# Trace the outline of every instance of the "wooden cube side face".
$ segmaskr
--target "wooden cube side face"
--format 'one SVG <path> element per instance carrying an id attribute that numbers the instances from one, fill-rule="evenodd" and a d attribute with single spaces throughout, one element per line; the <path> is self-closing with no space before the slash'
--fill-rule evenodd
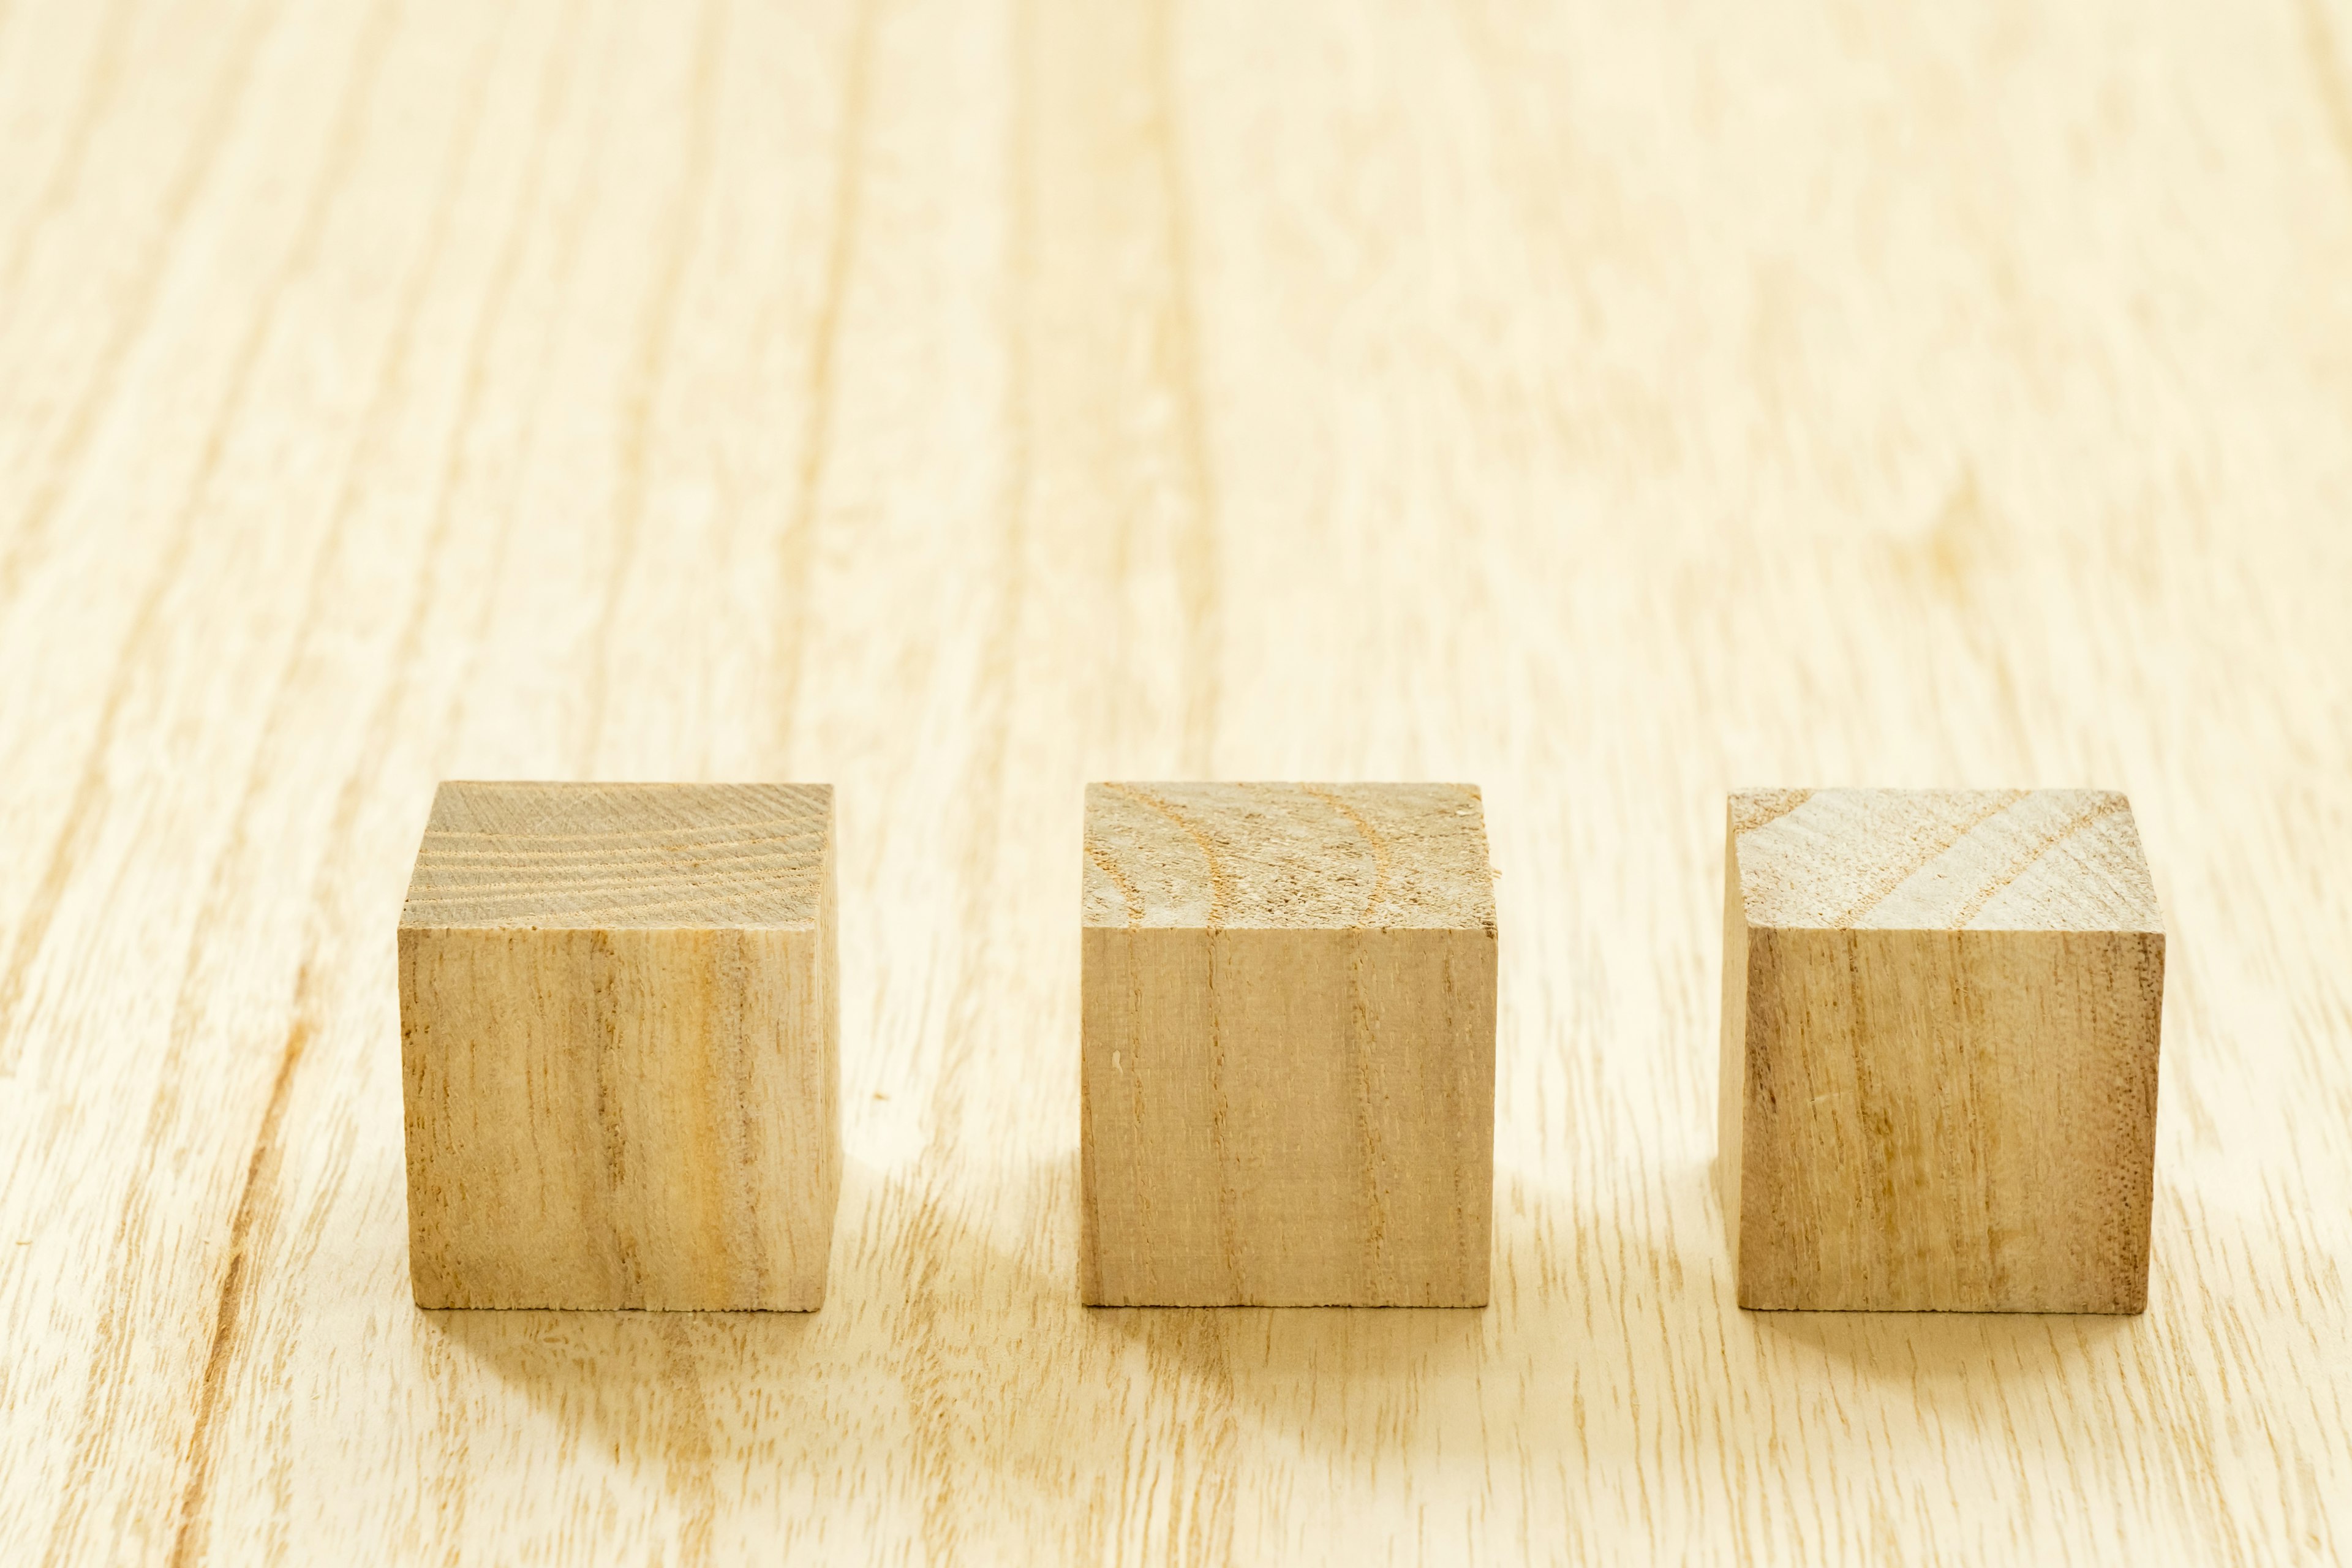
<path id="1" fill-rule="evenodd" d="M 828 933 L 817 929 L 612 930 L 404 929 L 400 962 L 413 1284 L 419 1306 L 808 1310 L 822 1304 L 840 1173 L 836 1065 L 837 1006 Z"/>
<path id="2" fill-rule="evenodd" d="M 1738 1301 L 1752 1308 L 2134 1312 L 2144 1308 L 2147 1276 L 2163 938 L 2158 933 L 1761 928 L 1746 932 L 1742 1121 L 1738 1184 Z"/>
<path id="3" fill-rule="evenodd" d="M 1088 928 L 1084 933 L 1082 1296 L 1102 1305 L 1484 1305 L 1489 1291 L 1496 943 L 1484 930 L 1316 931 Z"/>

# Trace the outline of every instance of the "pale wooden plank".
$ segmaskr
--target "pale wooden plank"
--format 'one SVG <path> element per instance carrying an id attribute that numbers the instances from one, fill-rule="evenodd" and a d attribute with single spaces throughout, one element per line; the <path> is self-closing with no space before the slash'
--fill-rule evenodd
<path id="1" fill-rule="evenodd" d="M 2337 1341 L 2352 1252 L 2352 1082 L 2347 734 L 2352 161 L 2334 126 L 2352 25 L 2329 6 L 1971 8 L 1004 6 L 237 6 L 138 0 L 75 180 L 54 183 L 106 16 L 18 4 L 0 22 L 11 108 L 0 223 L 51 206 L 1 314 L 0 856 L 0 1555 L 17 1560 L 1013 1559 L 2325 1561 L 2346 1552 L 2352 1396 Z M 841 791 L 845 1186 L 827 1307 L 805 1321 L 418 1313 L 407 1300 L 392 925 L 436 778 L 832 778 Z M 1742 1315 L 1712 1177 L 1723 795 L 1753 779 L 2127 790 L 2168 918 L 2149 1308 L 2116 1321 Z M 1476 1314 L 1089 1312 L 1076 1304 L 1078 956 L 1067 926 L 1087 777 L 1476 777 L 1494 838 L 1499 951 L 1494 1304 Z"/>

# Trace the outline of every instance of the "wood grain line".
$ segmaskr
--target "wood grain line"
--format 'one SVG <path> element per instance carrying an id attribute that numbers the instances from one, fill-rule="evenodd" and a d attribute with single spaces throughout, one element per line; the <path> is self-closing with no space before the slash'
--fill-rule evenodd
<path id="1" fill-rule="evenodd" d="M 592 115 L 585 183 L 590 195 L 572 204 L 554 248 L 559 260 L 551 296 L 569 312 L 573 304 L 578 262 L 616 115 Z M 443 735 L 462 733 L 467 706 L 497 612 L 496 592 L 484 592 L 477 619 L 466 642 L 467 653 L 458 678 L 450 684 Z M 534 448 L 555 365 L 558 333 L 546 334 L 532 373 L 520 443 L 525 453 Z M 520 507 L 521 476 L 508 489 L 485 579 L 491 591 L 502 582 Z M 453 443 L 436 499 L 436 528 L 444 526 L 454 510 L 465 446 L 462 440 Z M 556 133 L 559 101 L 543 99 L 532 158 L 534 191 L 543 150 Z M 484 336 L 464 393 L 468 409 L 479 405 L 488 374 L 488 339 Z M 502 271 L 501 301 L 522 261 L 522 230 L 517 229 L 514 257 Z M 595 76 L 600 84 L 608 80 L 619 52 L 617 38 L 608 43 Z M 566 0 L 566 25 L 577 23 L 581 0 Z"/>
<path id="2" fill-rule="evenodd" d="M 675 1410 L 669 1426 L 668 1483 L 671 1496 L 685 1504 L 678 1531 L 679 1562 L 688 1564 L 708 1563 L 712 1558 L 712 1539 L 718 1521 L 719 1500 L 713 1482 L 714 1456 L 713 1424 L 699 1370 L 696 1343 L 688 1324 L 677 1314 L 665 1313 L 656 1322 L 664 1358 L 665 1382 Z"/>
<path id="3" fill-rule="evenodd" d="M 338 489 L 310 581 L 292 656 L 284 661 L 228 840 L 216 858 L 173 1035 L 175 1061 L 194 1031 L 194 992 L 184 987 L 201 972 L 211 932 L 227 928 L 223 915 L 231 871 L 240 868 L 256 805 L 278 765 L 277 748 L 288 713 L 289 690 L 324 617 L 332 572 L 348 535 L 377 438 L 404 388 L 415 325 L 444 257 L 464 175 L 476 148 L 499 32 L 493 28 L 470 72 L 438 185 L 442 194 L 405 279 L 386 348 Z M 280 1131 L 297 1069 L 316 1026 L 313 942 L 298 971 L 293 1023 L 280 1055 L 231 1225 L 229 1262 L 223 1274 L 185 1460 L 190 1471 L 182 1495 L 171 1562 L 180 1568 L 197 1555 L 213 1477 L 213 1436 L 255 1273 L 249 1256 L 257 1221 L 276 1215 Z M 369 53 L 378 59 L 386 53 L 394 11 L 381 10 L 386 36 L 369 40 Z M 353 110 L 353 150 L 365 109 Z"/>
<path id="4" fill-rule="evenodd" d="M 1358 1142 L 1364 1152 L 1360 1168 L 1369 1218 L 1360 1289 L 1369 1300 L 1388 1268 L 1388 1205 L 1381 1179 L 1387 1164 L 1375 1113 L 1378 1095 L 1373 1026 L 1366 993 L 1363 934 L 1384 896 L 1390 870 L 1390 852 L 1386 842 L 1366 817 L 1332 789 L 1308 784 L 1301 789 L 1348 820 L 1370 848 L 1376 860 L 1373 886 L 1348 942 L 1350 1041 L 1355 1093 L 1352 1104 Z"/>
<path id="5" fill-rule="evenodd" d="M 1232 1155 L 1230 1071 L 1222 1006 L 1220 936 L 1223 921 L 1233 907 L 1234 890 L 1231 876 L 1209 835 L 1160 795 L 1126 784 L 1108 783 L 1105 789 L 1140 804 L 1167 819 L 1189 838 L 1202 855 L 1211 888 L 1210 904 L 1203 920 L 1206 971 L 1203 996 L 1207 1014 L 1206 1079 L 1211 1105 L 1210 1139 L 1214 1157 L 1221 1259 L 1226 1277 L 1239 1292 L 1243 1279 L 1237 1217 L 1240 1206 L 1234 1186 L 1236 1163 Z M 1130 1074 L 1130 1091 L 1139 1092 L 1139 1082 Z"/>
<path id="6" fill-rule="evenodd" d="M 2055 833 L 2044 835 L 1999 872 L 1993 880 L 1961 904 L 1949 921 L 1952 930 L 1962 928 L 1996 896 L 2011 884 L 2056 847 L 2097 822 L 2128 811 L 2128 801 L 2122 795 L 2110 795 L 2073 818 Z"/>
<path id="7" fill-rule="evenodd" d="M 102 414 L 110 406 L 132 353 L 150 324 L 182 232 L 227 142 L 250 79 L 252 68 L 282 0 L 266 0 L 247 15 L 194 134 L 187 139 L 180 169 L 162 204 L 163 219 L 138 269 L 127 309 L 121 310 L 65 421 L 63 436 L 0 558 L 0 606 L 14 605 L 36 552 L 65 497 Z M 17 965 L 11 959 L 11 992 L 0 992 L 0 1030 L 5 1029 Z M 5 1076 L 5 1060 L 0 1058 L 0 1076 Z"/>
<path id="8" fill-rule="evenodd" d="M 1750 791 L 1735 794 L 1732 799 L 1732 831 L 1736 834 L 1746 834 L 1757 831 L 1799 809 L 1813 797 L 1816 792 L 1811 788 L 1769 792 Z M 1756 805 L 1757 797 L 1768 794 L 1776 797 L 1777 804 L 1768 807 Z"/>
<path id="9" fill-rule="evenodd" d="M 1389 1268 L 1389 1205 L 1381 1180 L 1388 1162 L 1375 1111 L 1380 1101 L 1373 1021 L 1366 992 L 1364 931 L 1360 925 L 1347 937 L 1349 1002 L 1349 1043 L 1355 1091 L 1351 1107 L 1356 1121 L 1357 1141 L 1362 1152 L 1360 1165 L 1368 1219 L 1360 1286 L 1366 1300 L 1373 1299 Z"/>
<path id="10" fill-rule="evenodd" d="M 38 236 L 61 211 L 78 182 L 96 125 L 110 107 L 121 72 L 131 0 L 110 0 L 99 26 L 86 81 L 63 147 L 42 183 L 41 189 L 0 270 L 0 305 L 12 307 L 19 300 L 24 271 Z"/>
<path id="11" fill-rule="evenodd" d="M 553 813 L 507 832 L 445 826 L 427 827 L 436 858 L 474 858 L 494 863 L 560 864 L 604 858 L 614 853 L 634 853 L 650 857 L 671 855 L 683 850 L 738 851 L 778 843 L 782 837 L 774 829 L 795 829 L 803 838 L 814 838 L 803 817 L 733 817 L 709 826 L 684 819 L 644 827 L 616 825 L 609 828 L 561 833 L 545 831 L 544 823 L 557 819 Z M 472 840 L 485 847 L 478 849 L 451 848 Z M 506 781 L 492 781 L 475 787 L 499 789 Z M 713 784 L 704 787 L 721 792 L 728 786 Z"/>
<path id="12" fill-rule="evenodd" d="M 1099 846 L 1090 842 L 1085 847 L 1087 858 L 1111 880 L 1119 891 L 1128 914 L 1127 925 L 1129 930 L 1140 929 L 1146 911 L 1146 906 L 1140 892 L 1133 881 L 1126 876 L 1117 858 Z"/>
<path id="13" fill-rule="evenodd" d="M 1156 794 L 1123 783 L 1108 783 L 1103 787 L 1144 805 L 1162 816 L 1190 838 L 1202 854 L 1211 887 L 1211 901 L 1203 923 L 1212 934 L 1220 929 L 1234 908 L 1235 887 L 1230 873 L 1210 836 L 1171 803 Z"/>
<path id="14" fill-rule="evenodd" d="M 328 152 L 312 184 L 293 240 L 239 342 L 226 395 L 217 403 L 197 467 L 166 545 L 126 633 L 65 822 L 13 942 L 5 973 L 0 975 L 0 1080 L 14 1075 L 17 1065 L 18 1014 L 31 965 L 40 952 L 66 889 L 98 833 L 106 795 L 106 768 L 133 677 L 151 656 L 151 647 L 168 627 L 161 611 L 184 566 L 194 541 L 196 518 L 210 498 L 262 352 L 289 285 L 310 268 L 333 196 L 346 179 L 357 151 L 361 111 L 382 64 L 382 40 L 389 32 L 393 0 L 378 0 L 362 30 L 362 54 L 353 85 L 328 140 Z M 0 582 L 0 602 L 5 602 L 5 582 Z"/>
<path id="15" fill-rule="evenodd" d="M 710 898 L 710 864 L 681 868 L 675 877 L 631 877 L 621 881 L 564 881 L 564 893 L 583 902 L 588 896 L 609 896 L 609 901 L 596 906 L 604 915 L 640 914 Z M 546 897 L 546 881 L 473 881 L 437 897 L 425 892 L 409 901 L 409 907 L 426 914 L 453 904 L 464 909 L 481 902 L 519 902 L 524 908 L 538 908 Z M 734 886 L 765 884 L 782 872 L 800 872 L 801 877 L 814 877 L 814 869 L 803 860 L 748 860 L 751 874 L 734 882 Z M 661 893 L 661 898 L 630 898 L 630 893 Z"/>
<path id="16" fill-rule="evenodd" d="M 587 933 L 587 1004 L 594 1021 L 582 1043 L 593 1040 L 595 1053 L 594 1122 L 601 1132 L 604 1163 L 604 1182 L 580 1184 L 582 1235 L 605 1238 L 613 1255 L 614 1290 L 621 1308 L 642 1308 L 647 1300 L 645 1263 L 633 1236 L 616 1221 L 620 1194 L 627 1190 L 631 1163 L 630 1139 L 621 1099 L 627 1083 L 625 1037 L 619 1021 L 625 1005 L 617 988 L 619 972 L 611 932 L 596 929 Z"/>
<path id="17" fill-rule="evenodd" d="M 1935 861 L 1985 822 L 2005 811 L 2025 796 L 2022 791 L 1998 792 L 1993 803 L 1936 836 L 1922 851 L 1896 863 L 1880 876 L 1859 902 L 1832 917 L 1826 923 L 1833 927 L 1850 926 L 1868 913 L 1913 876 Z"/>
<path id="18" fill-rule="evenodd" d="M 1188 679 L 1184 730 L 1185 756 L 1195 777 L 1214 777 L 1213 749 L 1221 703 L 1219 653 L 1222 646 L 1217 497 L 1210 458 L 1201 369 L 1192 221 L 1182 163 L 1181 96 L 1176 67 L 1173 0 L 1157 0 L 1151 9 L 1151 121 L 1166 218 L 1170 289 L 1169 381 L 1177 414 L 1178 447 L 1189 492 L 1188 521 L 1177 568 L 1188 640 L 1184 665 Z"/>
<path id="19" fill-rule="evenodd" d="M 293 1002 L 294 1024 L 284 1047 L 232 1225 L 230 1264 L 222 1279 L 189 1447 L 191 1473 L 181 1499 L 172 1561 L 176 1565 L 195 1560 L 213 1479 L 215 1428 L 229 1373 L 238 1353 L 257 1226 L 277 1212 L 282 1122 L 319 1013 L 314 977 L 326 938 L 314 919 L 298 972 Z M 422 645 L 441 561 L 450 539 L 457 461 L 471 421 L 461 416 L 450 424 L 450 458 L 444 463 L 417 591 L 355 763 L 344 777 L 309 903 L 315 911 L 327 908 L 334 889 L 348 885 L 358 818 L 396 728 L 398 709 Z M 495 327 L 508 299 L 543 174 L 543 135 L 526 163 L 518 200 L 468 346 L 467 392 L 461 395 L 460 416 L 477 398 Z M 562 99 L 571 49 L 552 47 L 541 83 L 541 125 Z M 469 151 L 488 76 L 483 71 L 468 111 L 468 130 L 455 140 Z M 445 234 L 453 202 L 444 202 L 436 216 L 436 232 Z M 559 45 L 574 36 L 573 27 L 558 27 Z M 383 385 L 395 384 L 399 377 L 387 374 Z M 437 240 L 427 254 L 438 257 Z"/>
<path id="20" fill-rule="evenodd" d="M 1391 868 L 1391 852 L 1385 839 L 1378 833 L 1365 816 L 1349 804 L 1341 795 L 1328 787 L 1308 784 L 1301 786 L 1305 793 L 1321 801 L 1348 820 L 1370 848 L 1375 858 L 1375 873 L 1373 885 L 1363 910 L 1354 923 L 1359 931 L 1369 925 L 1372 915 L 1380 907 L 1385 894 Z"/>
<path id="21" fill-rule="evenodd" d="M 1023 0 L 1017 0 L 1011 16 L 1015 77 L 1007 102 L 1007 176 L 1012 210 L 1006 229 L 1003 291 L 997 306 L 1007 375 L 998 437 L 1003 469 L 996 497 L 992 611 L 979 650 L 979 677 L 972 717 L 975 743 L 963 804 L 967 826 L 960 837 L 971 847 L 961 858 L 962 928 L 969 939 L 949 1013 L 954 1023 L 945 1041 L 931 1105 L 935 1126 L 956 1127 L 968 1068 L 986 1026 L 986 1010 L 994 993 L 987 961 L 994 945 L 989 936 L 1002 897 L 997 882 L 1006 835 L 1003 821 L 1011 763 L 1012 710 L 1026 606 L 1035 433 L 1032 400 L 1034 369 L 1032 333 L 1035 212 L 1029 163 L 1034 151 L 1034 100 L 1024 56 L 1031 19 Z"/>
<path id="22" fill-rule="evenodd" d="M 1000 472 L 994 497 L 991 611 L 981 639 L 971 716 L 973 752 L 955 819 L 958 942 L 953 983 L 927 1111 L 937 1134 L 905 1178 L 912 1225 L 931 1238 L 905 1285 L 905 1310 L 927 1342 L 961 1336 L 953 1321 L 956 1284 L 940 1262 L 945 1238 L 956 1225 L 957 1173 L 966 1163 L 964 1116 L 971 1065 L 988 1034 L 990 1006 L 1002 996 L 992 966 L 1000 889 L 1012 710 L 1025 600 L 1025 557 L 1031 519 L 1034 443 L 1030 325 L 1034 207 L 1027 198 L 1033 98 L 1026 88 L 1025 14 L 1017 0 L 1010 17 L 1012 80 L 1002 134 L 1009 205 L 995 322 L 1006 382 L 996 427 Z M 787 739 L 797 712 L 809 641 L 806 623 L 836 396 L 835 380 L 862 215 L 863 163 L 872 109 L 874 51 L 881 22 L 879 0 L 861 0 L 853 20 L 842 149 L 835 166 L 831 240 L 810 371 L 800 479 L 790 531 L 786 587 L 798 605 L 787 672 Z M 907 1363 L 914 1522 L 927 1562 L 955 1559 L 966 1500 L 957 1479 L 965 1438 L 954 1384 L 939 1358 L 925 1356 Z"/>
<path id="23" fill-rule="evenodd" d="M 278 1055 L 261 1127 L 250 1152 L 230 1228 L 228 1258 L 220 1280 L 186 1455 L 189 1472 L 179 1500 L 170 1562 L 173 1568 L 184 1568 L 201 1558 L 201 1530 L 214 1474 L 214 1435 L 250 1289 L 249 1273 L 260 1217 L 276 1209 L 277 1177 L 281 1160 L 281 1130 L 293 1080 L 315 1026 L 306 1006 L 310 988 L 310 971 L 306 967 L 297 979 L 297 1013 Z"/>
<path id="24" fill-rule="evenodd" d="M 596 655 L 590 664 L 581 777 L 595 777 L 606 724 L 613 658 L 625 641 L 616 636 L 622 599 L 630 582 L 648 510 L 649 447 L 675 337 L 685 278 L 694 258 L 711 178 L 719 95 L 715 89 L 725 30 L 725 0 L 705 0 L 699 11 L 692 58 L 684 165 L 660 230 L 665 239 L 626 386 L 619 455 L 620 477 L 613 556 L 597 619 Z"/>
<path id="25" fill-rule="evenodd" d="M 433 845 L 433 883 L 416 889 L 413 901 L 420 905 L 543 888 L 549 875 L 561 873 L 567 890 L 619 892 L 635 889 L 656 890 L 677 883 L 753 882 L 795 872 L 814 876 L 822 847 L 803 843 L 756 840 L 692 844 L 670 849 L 631 849 L 606 856 L 573 852 L 552 856 L 445 856 Z"/>
<path id="26" fill-rule="evenodd" d="M 2347 177 L 2352 177 L 2352 89 L 2347 87 L 2341 57 L 2323 0 L 2297 0 L 2304 33 L 2304 52 L 2328 137 Z"/>
<path id="27" fill-rule="evenodd" d="M 709 893 L 705 889 L 683 891 L 677 897 L 648 900 L 616 900 L 604 907 L 585 906 L 575 918 L 610 921 L 626 917 L 632 925 L 646 928 L 641 917 L 656 912 L 709 907 Z M 746 929 L 795 929 L 809 923 L 804 920 L 790 919 L 782 921 L 753 921 L 744 922 Z M 436 904 L 466 904 L 466 900 L 420 900 L 415 907 L 428 914 Z M 534 901 L 517 895 L 517 901 L 523 903 L 526 911 L 534 907 Z M 514 911 L 507 911 L 494 918 L 512 919 Z M 466 923 L 484 923 L 481 918 L 469 918 Z M 688 921 L 689 927 L 705 922 Z M 590 887 L 579 890 L 602 890 Z M 626 884 L 619 891 L 636 884 Z"/>
<path id="28" fill-rule="evenodd" d="M 1222 932 L 1212 919 L 1202 935 L 1206 959 L 1203 999 L 1207 1018 L 1207 1078 L 1210 1105 L 1210 1140 L 1216 1173 L 1214 1190 L 1222 1266 L 1236 1294 L 1245 1289 L 1239 1225 L 1242 1172 L 1234 1155 L 1232 1055 L 1225 1016 L 1225 983 Z"/>
<path id="29" fill-rule="evenodd" d="M 615 831 L 600 847 L 597 835 L 561 835 L 561 847 L 538 853 L 522 846 L 552 841 L 554 837 L 518 836 L 511 850 L 498 848 L 467 849 L 447 847 L 451 840 L 475 839 L 495 845 L 496 836 L 429 831 L 427 837 L 436 865 L 456 870 L 477 869 L 488 875 L 509 869 L 532 874 L 573 868 L 605 868 L 625 876 L 631 871 L 699 873 L 808 861 L 818 848 L 815 836 L 806 832 L 806 823 L 749 823 L 723 829 L 668 832 Z M 786 826 L 802 829 L 795 835 L 780 835 L 767 830 Z M 470 887 L 495 886 L 474 881 Z"/>
<path id="30" fill-rule="evenodd" d="M 875 49 L 882 0 L 856 0 L 843 71 L 843 100 L 838 153 L 834 161 L 830 226 L 815 317 L 810 328 L 799 462 L 789 518 L 782 542 L 784 616 L 789 626 L 777 695 L 781 729 L 780 768 L 789 776 L 792 742 L 802 703 L 815 568 L 814 532 L 831 453 L 836 359 L 862 219 L 863 177 Z"/>

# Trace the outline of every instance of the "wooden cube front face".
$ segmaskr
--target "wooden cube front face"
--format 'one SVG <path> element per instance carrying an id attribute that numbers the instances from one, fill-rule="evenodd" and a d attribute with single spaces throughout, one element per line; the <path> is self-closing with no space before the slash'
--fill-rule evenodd
<path id="1" fill-rule="evenodd" d="M 2097 792 L 1758 792 L 1732 797 L 1727 847 L 1722 1152 L 1736 1237 L 1739 1302 L 1752 1308 L 2135 1312 L 2147 1297 L 2164 939 L 2152 884 L 2124 797 Z"/>
<path id="2" fill-rule="evenodd" d="M 823 786 L 450 784 L 437 795 L 400 929 L 400 969 L 413 1289 L 419 1306 L 808 1310 L 822 1305 L 840 1173 L 831 790 Z"/>
<path id="3" fill-rule="evenodd" d="M 1082 1296 L 1099 1305 L 1484 1305 L 1489 1283 L 1496 942 L 1482 810 L 1475 789 L 1448 785 L 1139 784 L 1089 786 L 1082 957 Z"/>

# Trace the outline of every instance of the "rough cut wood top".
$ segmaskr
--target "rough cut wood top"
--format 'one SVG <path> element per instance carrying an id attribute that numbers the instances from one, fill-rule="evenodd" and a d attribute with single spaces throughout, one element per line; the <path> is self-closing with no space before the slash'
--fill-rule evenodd
<path id="1" fill-rule="evenodd" d="M 2163 931 L 2161 912 L 2127 800 L 2118 793 L 2085 790 L 1827 790 L 1738 791 L 1729 806 L 1746 915 L 1751 926 L 1901 930 Z"/>
<path id="2" fill-rule="evenodd" d="M 575 928 L 797 927 L 818 918 L 823 863 L 833 805 L 830 785 L 444 782 L 436 791 L 400 921 L 404 927 Z"/>
<path id="3" fill-rule="evenodd" d="M 1493 929 L 1494 901 L 1481 796 L 1475 785 L 1437 784 L 1090 784 L 1086 794 L 1084 924 L 1097 928 Z"/>

